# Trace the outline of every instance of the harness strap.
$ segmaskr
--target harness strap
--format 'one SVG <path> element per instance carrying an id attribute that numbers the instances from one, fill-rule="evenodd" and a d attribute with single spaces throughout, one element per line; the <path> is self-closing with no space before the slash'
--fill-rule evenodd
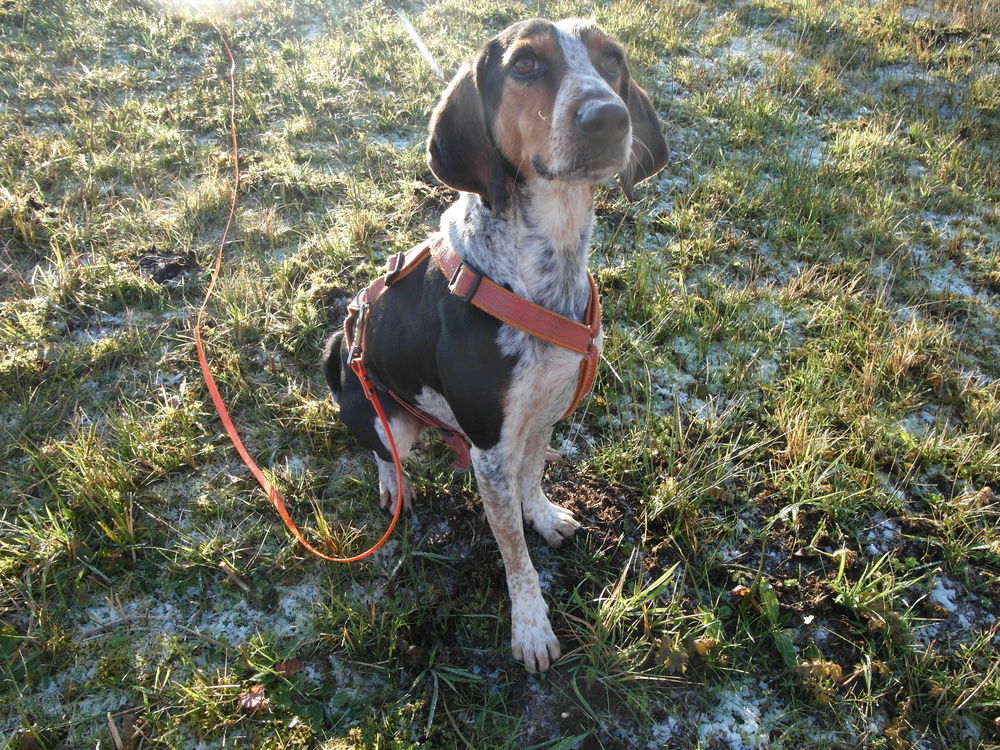
<path id="1" fill-rule="evenodd" d="M 563 416 L 566 417 L 573 413 L 586 394 L 590 392 L 595 382 L 600 359 L 600 352 L 596 344 L 601 332 L 601 323 L 602 313 L 599 293 L 593 276 L 588 270 L 588 282 L 590 289 L 590 297 L 585 315 L 585 320 L 593 335 L 586 354 L 581 364 L 580 373 L 577 390 L 568 410 Z"/>
<path id="2" fill-rule="evenodd" d="M 468 265 L 451 249 L 440 235 L 436 235 L 404 253 L 398 253 L 388 260 L 386 271 L 358 293 L 349 305 L 344 324 L 345 339 L 349 350 L 349 362 L 363 369 L 368 310 L 392 285 L 410 273 L 430 255 L 448 280 L 449 291 L 492 316 L 539 339 L 581 355 L 582 359 L 577 387 L 565 417 L 573 413 L 582 399 L 591 389 L 596 378 L 600 354 L 596 344 L 601 332 L 601 308 L 599 295 L 593 275 L 588 272 L 590 295 L 583 324 L 529 301 L 500 285 Z M 409 412 L 427 424 L 441 431 L 445 440 L 457 455 L 456 466 L 467 467 L 469 458 L 468 445 L 462 436 L 435 418 L 406 401 L 389 389 L 384 389 Z"/>
<path id="3" fill-rule="evenodd" d="M 591 300 L 588 304 L 587 319 L 583 324 L 527 300 L 493 281 L 465 263 L 460 256 L 439 237 L 430 248 L 431 255 L 449 281 L 449 291 L 500 320 L 537 338 L 582 355 L 588 355 L 600 331 L 599 299 L 596 318 L 593 303 L 597 296 L 592 276 L 588 273 L 591 289 Z"/>
<path id="4" fill-rule="evenodd" d="M 468 265 L 440 236 L 431 241 L 429 252 L 449 281 L 449 291 L 503 322 L 542 340 L 583 356 L 577 388 L 570 405 L 563 418 L 573 413 L 582 399 L 591 389 L 596 378 L 600 353 L 596 344 L 601 332 L 601 311 L 600 298 L 593 275 L 588 271 L 590 294 L 583 324 L 531 302 L 500 285 Z"/>
<path id="5" fill-rule="evenodd" d="M 396 401 L 401 407 L 426 424 L 437 429 L 441 438 L 456 456 L 450 465 L 454 468 L 461 470 L 468 469 L 471 464 L 470 444 L 462 433 L 456 431 L 427 412 L 411 404 L 393 391 L 385 389 Z"/>
<path id="6" fill-rule="evenodd" d="M 344 325 L 345 340 L 349 349 L 348 361 L 356 373 L 363 372 L 368 381 L 374 386 L 386 392 L 404 409 L 421 421 L 439 431 L 442 438 L 454 453 L 456 457 L 452 464 L 456 469 L 467 469 L 471 464 L 470 447 L 464 436 L 428 413 L 411 404 L 382 383 L 364 367 L 364 356 L 366 345 L 367 315 L 371 305 L 378 299 L 395 283 L 409 274 L 427 258 L 433 239 L 429 239 L 404 253 L 397 253 L 388 260 L 385 273 L 375 279 L 365 288 L 359 291 L 348 307 Z"/>

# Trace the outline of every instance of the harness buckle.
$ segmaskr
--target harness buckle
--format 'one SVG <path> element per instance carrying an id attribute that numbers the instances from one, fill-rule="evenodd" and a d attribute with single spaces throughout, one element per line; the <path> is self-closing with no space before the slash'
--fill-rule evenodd
<path id="1" fill-rule="evenodd" d="M 353 363 L 359 356 L 363 345 L 362 340 L 364 332 L 365 321 L 368 309 L 368 302 L 361 301 L 354 309 L 356 313 L 354 317 L 352 334 L 351 339 L 351 346 L 348 355 L 348 362 Z"/>
<path id="2" fill-rule="evenodd" d="M 405 266 L 406 254 L 403 252 L 399 252 L 388 260 L 386 265 L 387 271 L 384 277 L 384 282 L 386 287 L 390 286 L 394 283 Z"/>
<path id="3" fill-rule="evenodd" d="M 455 269 L 449 282 L 449 290 L 453 293 L 463 270 L 467 270 L 474 274 L 474 279 L 470 285 L 468 291 L 463 295 L 461 295 L 462 300 L 467 303 L 474 297 L 484 277 L 482 273 L 463 262 Z"/>

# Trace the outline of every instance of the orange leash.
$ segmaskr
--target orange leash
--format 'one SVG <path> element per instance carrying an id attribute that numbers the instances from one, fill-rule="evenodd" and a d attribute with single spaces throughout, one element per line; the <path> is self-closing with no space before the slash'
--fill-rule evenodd
<path id="1" fill-rule="evenodd" d="M 269 498 L 290 532 L 311 553 L 328 561 L 346 563 L 357 561 L 370 555 L 382 546 L 392 533 L 401 515 L 403 479 L 401 463 L 389 424 L 374 389 L 361 363 L 352 366 L 358 376 L 366 395 L 372 403 L 386 436 L 396 469 L 397 487 L 396 507 L 387 530 L 375 544 L 363 553 L 350 557 L 340 558 L 327 555 L 313 546 L 298 529 L 287 510 L 283 497 L 267 478 L 250 455 L 241 439 L 218 389 L 206 356 L 202 336 L 202 326 L 206 308 L 220 274 L 224 249 L 235 215 L 241 178 L 239 167 L 239 150 L 235 122 L 236 103 L 235 60 L 231 49 L 221 29 L 213 23 L 229 60 L 228 76 L 230 105 L 229 112 L 229 125 L 233 164 L 233 187 L 228 216 L 217 251 L 214 268 L 205 297 L 197 313 L 194 331 L 194 338 L 202 373 L 212 400 L 227 433 L 240 456 Z"/>

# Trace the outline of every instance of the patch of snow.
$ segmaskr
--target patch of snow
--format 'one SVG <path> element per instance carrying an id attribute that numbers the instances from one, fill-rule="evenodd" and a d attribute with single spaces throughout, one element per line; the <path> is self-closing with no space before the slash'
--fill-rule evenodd
<path id="1" fill-rule="evenodd" d="M 955 601 L 956 593 L 953 582 L 945 578 L 939 578 L 935 582 L 933 587 L 929 594 L 930 599 L 942 607 L 949 612 L 954 613 L 957 609 L 957 605 Z"/>
<path id="2" fill-rule="evenodd" d="M 866 550 L 871 557 L 879 557 L 888 552 L 899 538 L 901 533 L 898 523 L 889 519 L 882 513 L 876 513 L 872 518 L 872 525 L 863 538 L 868 544 Z"/>
<path id="3" fill-rule="evenodd" d="M 947 84 L 930 75 L 927 71 L 913 64 L 908 63 L 885 66 L 877 70 L 873 82 L 875 86 L 882 88 L 899 86 L 904 91 L 912 91 L 916 94 L 920 89 L 937 88 L 946 88 Z"/>
<path id="4" fill-rule="evenodd" d="M 570 460 L 576 460 L 580 453 L 580 449 L 573 443 L 571 439 L 567 436 L 560 441 L 556 447 L 556 450 L 561 454 L 563 458 Z"/>
<path id="5" fill-rule="evenodd" d="M 388 146 L 398 153 L 408 150 L 418 142 L 422 144 L 423 140 L 422 136 L 418 138 L 412 134 L 408 135 L 402 135 L 398 134 L 393 136 L 371 135 L 369 140 L 383 146 Z"/>
<path id="6" fill-rule="evenodd" d="M 699 743 L 709 746 L 717 746 L 735 750 L 746 750 L 780 746 L 770 740 L 770 731 L 778 725 L 785 709 L 774 701 L 772 692 L 764 682 L 745 680 L 728 689 L 717 689 L 712 691 L 712 701 L 716 703 L 715 708 L 697 713 L 693 718 L 693 723 L 696 727 Z"/>
<path id="7" fill-rule="evenodd" d="M 931 22 L 947 24 L 952 23 L 952 13 L 913 6 L 909 6 L 901 9 L 901 17 L 906 21 L 910 23 L 921 22 Z"/>
<path id="8" fill-rule="evenodd" d="M 184 372 L 172 373 L 166 373 L 158 370 L 154 375 L 153 381 L 155 385 L 165 387 L 172 387 L 184 381 L 189 373 Z"/>
<path id="9" fill-rule="evenodd" d="M 817 138 L 804 138 L 791 150 L 791 156 L 796 160 L 801 162 L 807 166 L 814 168 L 821 166 L 826 160 L 826 143 Z"/>
<path id="10" fill-rule="evenodd" d="M 727 45 L 717 51 L 717 55 L 723 60 L 732 59 L 738 59 L 746 62 L 748 75 L 753 79 L 758 79 L 764 76 L 765 68 L 763 58 L 768 55 L 773 55 L 783 51 L 765 39 L 758 32 L 744 36 L 737 36 L 732 38 Z"/>
<path id="11" fill-rule="evenodd" d="M 84 344 L 93 345 L 114 338 L 118 331 L 115 329 L 102 326 L 82 329 L 72 332 L 71 337 L 75 340 Z"/>
<path id="12" fill-rule="evenodd" d="M 723 562 L 729 563 L 745 554 L 739 550 L 728 545 L 724 545 L 719 551 L 719 555 Z"/>
<path id="13" fill-rule="evenodd" d="M 759 384 L 766 385 L 774 384 L 777 379 L 780 368 L 780 364 L 778 360 L 773 358 L 764 358 L 756 360 L 756 366 L 755 379 Z"/>
<path id="14" fill-rule="evenodd" d="M 944 612 L 943 619 L 923 623 L 913 629 L 916 642 L 928 646 L 934 641 L 943 639 L 958 643 L 966 642 L 978 632 L 990 627 L 996 616 L 988 602 L 984 608 L 983 603 L 976 596 L 948 577 L 943 576 L 935 580 L 926 597 Z M 993 639 L 994 643 L 1000 645 L 1000 633 L 996 633 Z"/>
<path id="15" fill-rule="evenodd" d="M 984 302 L 989 302 L 986 298 L 981 296 L 965 277 L 958 265 L 953 260 L 948 260 L 936 267 L 923 270 L 922 275 L 930 292 L 935 293 L 948 293 L 979 299 Z"/>
<path id="16" fill-rule="evenodd" d="M 900 501 L 906 501 L 908 497 L 905 491 L 896 486 L 888 475 L 883 472 L 878 472 L 877 478 L 882 489 L 891 497 Z M 878 516 L 872 519 L 876 520 Z"/>

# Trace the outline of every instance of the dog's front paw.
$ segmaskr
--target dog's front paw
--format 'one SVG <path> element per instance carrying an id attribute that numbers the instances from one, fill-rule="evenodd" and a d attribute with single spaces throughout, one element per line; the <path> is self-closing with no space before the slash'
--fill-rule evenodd
<path id="1" fill-rule="evenodd" d="M 546 541 L 552 547 L 559 547 L 563 541 L 571 536 L 580 528 L 580 524 L 570 511 L 543 498 L 526 512 L 525 515 L 534 528 Z"/>
<path id="2" fill-rule="evenodd" d="M 533 617 L 520 618 L 515 610 L 512 614 L 512 638 L 511 649 L 514 660 L 522 662 L 528 673 L 545 672 L 561 656 L 560 645 L 544 612 Z"/>
<path id="3" fill-rule="evenodd" d="M 378 461 L 379 485 L 379 496 L 381 508 L 395 515 L 397 499 L 399 495 L 396 490 L 397 486 L 397 479 L 395 465 L 391 462 Z M 403 475 L 402 498 L 405 510 L 411 510 L 414 496 L 414 491 L 408 479 Z"/>

